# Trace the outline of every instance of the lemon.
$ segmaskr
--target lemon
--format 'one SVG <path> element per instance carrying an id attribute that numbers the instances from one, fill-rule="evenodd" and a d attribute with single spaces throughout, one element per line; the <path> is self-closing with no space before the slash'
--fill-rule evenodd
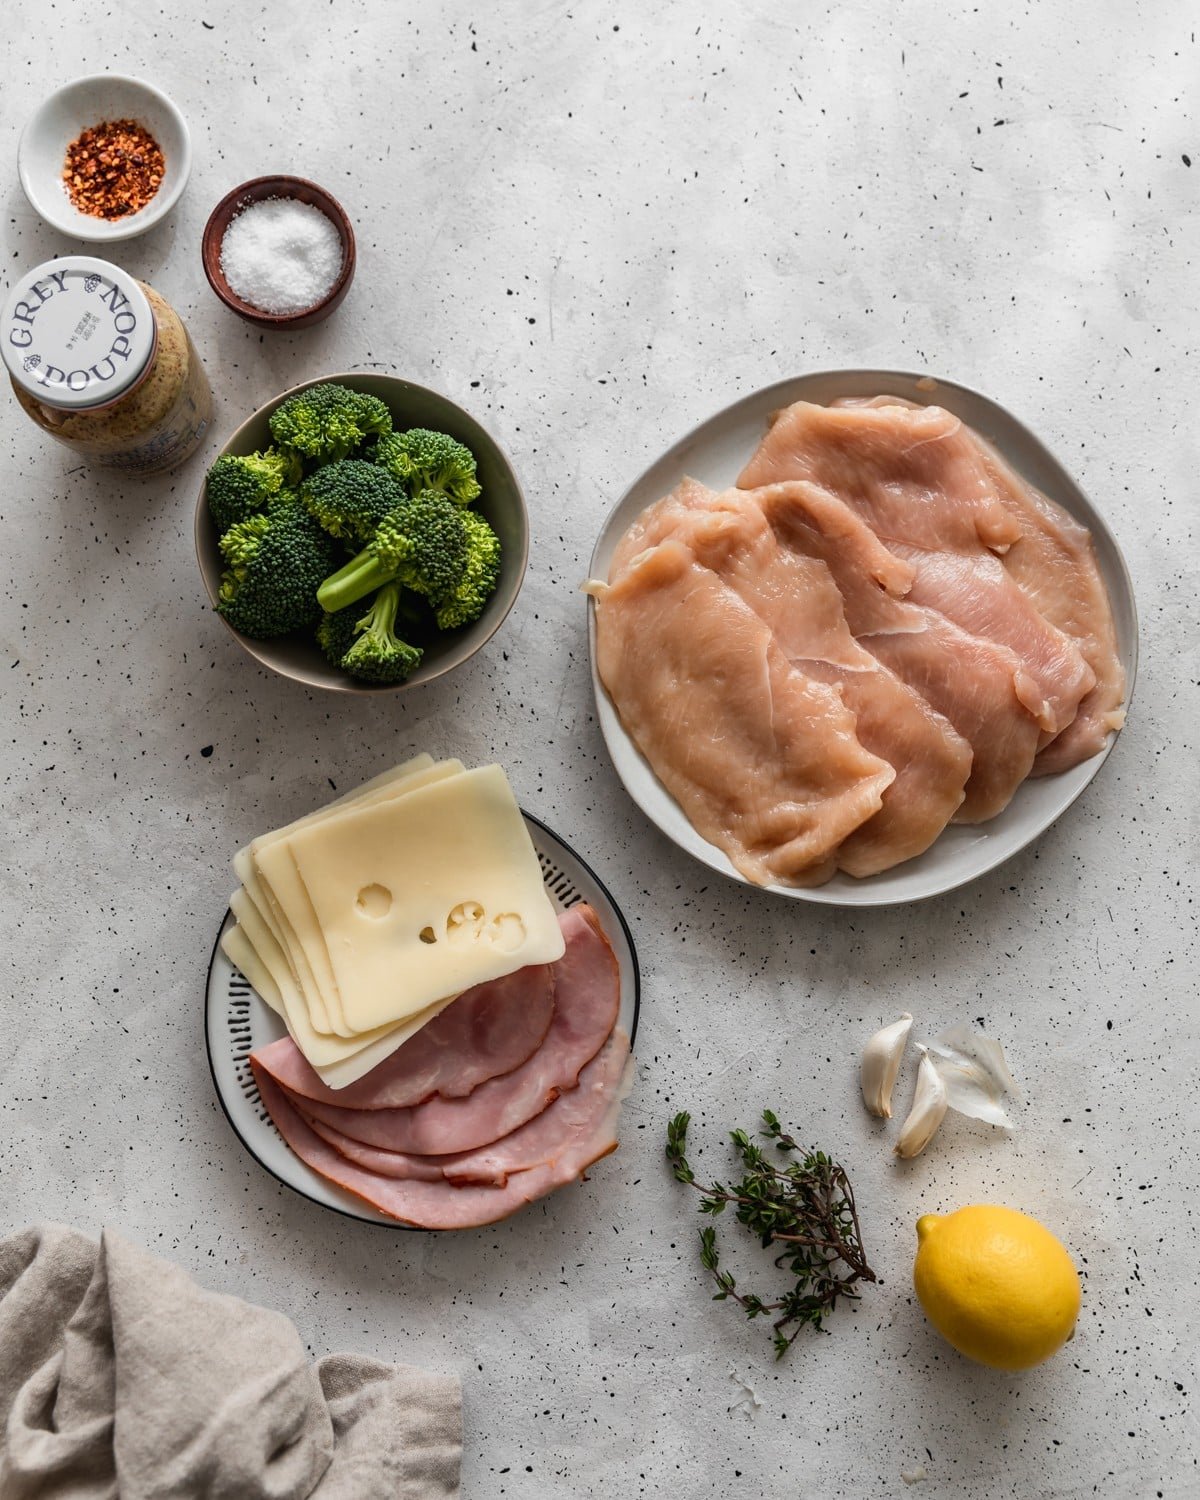
<path id="1" fill-rule="evenodd" d="M 1049 1358 L 1072 1336 L 1080 1305 L 1080 1280 L 1063 1244 L 1037 1220 L 1017 1210 L 997 1205 L 972 1205 L 945 1216 L 924 1215 L 917 1222 L 918 1248 L 914 1265 L 914 1285 L 918 1299 L 931 1323 L 957 1351 L 986 1365 L 1009 1370 L 1027 1369 Z"/>

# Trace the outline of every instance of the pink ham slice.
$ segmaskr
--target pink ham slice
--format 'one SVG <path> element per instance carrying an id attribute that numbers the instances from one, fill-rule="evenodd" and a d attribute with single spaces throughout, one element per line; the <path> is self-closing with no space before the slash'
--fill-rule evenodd
<path id="1" fill-rule="evenodd" d="M 554 1017 L 542 1044 L 521 1067 L 481 1084 L 464 1098 L 433 1097 L 413 1107 L 360 1110 L 348 1109 L 296 1096 L 294 1101 L 308 1116 L 352 1139 L 387 1150 L 424 1155 L 442 1155 L 473 1150 L 504 1137 L 540 1113 L 564 1091 L 575 1087 L 582 1068 L 595 1056 L 615 1026 L 620 996 L 619 974 L 614 954 L 591 908 L 577 904 L 560 917 L 567 952 L 554 964 L 555 996 Z M 267 1071 L 259 1065 L 254 1068 L 261 1087 Z"/>
<path id="2" fill-rule="evenodd" d="M 457 1185 L 504 1187 L 512 1175 L 552 1163 L 565 1153 L 586 1143 L 595 1128 L 597 1109 L 596 1094 L 608 1091 L 619 1077 L 629 1051 L 629 1041 L 623 1032 L 615 1029 L 599 1053 L 581 1071 L 578 1086 L 564 1093 L 536 1117 L 507 1136 L 476 1151 L 438 1156 L 425 1156 L 382 1150 L 356 1141 L 309 1117 L 305 1119 L 314 1132 L 349 1162 L 384 1177 L 407 1181 L 445 1181 Z"/>
<path id="3" fill-rule="evenodd" d="M 315 1133 L 265 1072 L 258 1075 L 263 1101 L 281 1134 L 295 1154 L 317 1173 L 389 1216 L 416 1227 L 441 1230 L 469 1229 L 496 1222 L 560 1187 L 581 1178 L 589 1166 L 617 1148 L 616 1124 L 620 1107 L 632 1081 L 632 1062 L 625 1037 L 620 1033 L 581 1073 L 579 1084 L 581 1110 L 573 1128 L 567 1129 L 562 1150 L 549 1160 L 507 1176 L 504 1186 L 460 1186 L 447 1181 L 412 1181 L 382 1176 L 346 1159 Z"/>
<path id="4" fill-rule="evenodd" d="M 546 1038 L 554 1010 L 554 979 L 550 965 L 529 966 L 501 979 L 469 989 L 362 1079 L 338 1091 L 326 1086 L 288 1036 L 255 1050 L 251 1060 L 293 1096 L 350 1109 L 404 1108 L 416 1105 L 436 1094 L 446 1098 L 463 1098 L 484 1082 L 514 1070 L 529 1059 Z"/>

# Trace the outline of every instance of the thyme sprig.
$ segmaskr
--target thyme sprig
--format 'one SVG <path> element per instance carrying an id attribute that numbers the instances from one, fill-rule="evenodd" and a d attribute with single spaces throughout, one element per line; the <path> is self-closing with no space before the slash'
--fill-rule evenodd
<path id="1" fill-rule="evenodd" d="M 750 1318 L 773 1316 L 775 1358 L 782 1357 L 805 1325 L 819 1329 L 840 1298 L 858 1299 L 857 1283 L 877 1281 L 865 1257 L 853 1191 L 845 1170 L 822 1151 L 804 1152 L 771 1111 L 763 1110 L 761 1133 L 781 1154 L 801 1157 L 781 1167 L 741 1129 L 729 1133 L 745 1173 L 731 1188 L 717 1181 L 708 1186 L 698 1181 L 685 1155 L 690 1115 L 681 1111 L 668 1124 L 666 1152 L 676 1180 L 701 1192 L 700 1213 L 716 1216 L 733 1204 L 737 1221 L 758 1238 L 763 1248 L 780 1247 L 774 1264 L 794 1276 L 795 1286 L 771 1302 L 739 1289 L 733 1275 L 720 1266 L 715 1227 L 700 1229 L 701 1261 L 718 1286 L 713 1300 L 734 1299 Z"/>

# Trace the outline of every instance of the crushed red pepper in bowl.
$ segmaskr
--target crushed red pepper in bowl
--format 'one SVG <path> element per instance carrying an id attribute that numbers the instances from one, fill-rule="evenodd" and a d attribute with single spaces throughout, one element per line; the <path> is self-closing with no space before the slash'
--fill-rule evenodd
<path id="1" fill-rule="evenodd" d="M 153 136 L 133 119 L 101 122 L 84 130 L 67 148 L 63 180 L 72 203 L 80 212 L 108 220 L 123 218 L 144 208 L 160 189 L 165 169 L 163 153 Z"/>

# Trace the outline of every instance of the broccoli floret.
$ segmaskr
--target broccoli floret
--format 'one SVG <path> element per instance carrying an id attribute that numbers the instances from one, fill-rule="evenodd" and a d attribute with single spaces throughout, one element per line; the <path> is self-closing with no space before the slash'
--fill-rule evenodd
<path id="1" fill-rule="evenodd" d="M 356 557 L 323 582 L 318 592 L 318 602 L 330 613 L 350 605 L 395 579 L 428 598 L 436 608 L 449 598 L 460 583 L 468 561 L 468 540 L 463 511 L 443 496 L 433 492 L 422 492 L 393 509 L 380 523 L 369 543 Z"/>
<path id="2" fill-rule="evenodd" d="M 441 494 L 425 489 L 389 515 L 376 531 L 374 543 L 386 550 L 389 545 L 394 546 L 398 560 L 396 577 L 409 588 L 427 598 L 436 607 L 449 597 L 460 583 L 468 561 L 468 538 L 463 511 Z"/>
<path id="3" fill-rule="evenodd" d="M 446 434 L 425 429 L 415 428 L 402 433 L 393 432 L 380 440 L 375 451 L 375 460 L 396 477 L 408 484 L 412 491 L 435 490 L 462 506 L 470 505 L 482 491 L 476 475 L 476 460 L 467 447 Z"/>
<path id="4" fill-rule="evenodd" d="M 272 413 L 268 423 L 275 442 L 282 447 L 317 462 L 326 463 L 345 458 L 370 434 L 387 434 L 393 429 L 389 408 L 376 397 L 334 383 L 325 383 L 297 393 L 286 400 Z"/>
<path id="5" fill-rule="evenodd" d="M 351 458 L 328 464 L 317 470 L 305 480 L 301 488 L 301 499 L 309 512 L 327 532 L 356 546 L 361 546 L 371 538 L 383 517 L 407 499 L 405 490 L 388 472 L 369 462 Z"/>
<path id="6" fill-rule="evenodd" d="M 404 681 L 421 662 L 422 652 L 397 636 L 395 632 L 396 615 L 401 589 L 397 582 L 382 587 L 367 612 L 359 618 L 354 628 L 356 637 L 340 662 L 343 669 L 355 677 L 374 682 L 387 683 Z"/>
<path id="7" fill-rule="evenodd" d="M 501 546 L 498 538 L 486 520 L 473 510 L 465 510 L 460 513 L 467 537 L 467 555 L 465 569 L 453 590 L 443 598 L 436 610 L 436 624 L 443 630 L 460 627 L 472 623 L 480 617 L 499 580 L 501 556 Z"/>
<path id="8" fill-rule="evenodd" d="M 340 667 L 343 659 L 355 639 L 357 624 L 363 613 L 361 601 L 332 613 L 322 612 L 316 627 L 316 641 L 323 654 L 335 667 Z"/>
<path id="9" fill-rule="evenodd" d="M 315 630 L 318 644 L 329 661 L 354 676 L 375 682 L 394 682 L 406 679 L 421 661 L 422 651 L 396 636 L 396 625 L 399 614 L 404 613 L 401 585 L 393 583 L 381 589 L 365 610 L 363 600 L 330 614 L 323 614 Z"/>
<path id="10" fill-rule="evenodd" d="M 269 447 L 265 452 L 243 455 L 225 455 L 217 459 L 206 476 L 206 499 L 211 517 L 219 532 L 224 532 L 237 523 L 266 508 L 271 498 L 299 478 L 299 463 L 295 456 Z"/>
<path id="11" fill-rule="evenodd" d="M 227 568 L 221 580 L 216 608 L 232 627 L 255 639 L 284 635 L 318 618 L 317 588 L 337 557 L 337 544 L 315 523 L 292 493 L 284 492 L 274 500 L 268 512 L 256 514 L 230 528 L 219 543 Z"/>

